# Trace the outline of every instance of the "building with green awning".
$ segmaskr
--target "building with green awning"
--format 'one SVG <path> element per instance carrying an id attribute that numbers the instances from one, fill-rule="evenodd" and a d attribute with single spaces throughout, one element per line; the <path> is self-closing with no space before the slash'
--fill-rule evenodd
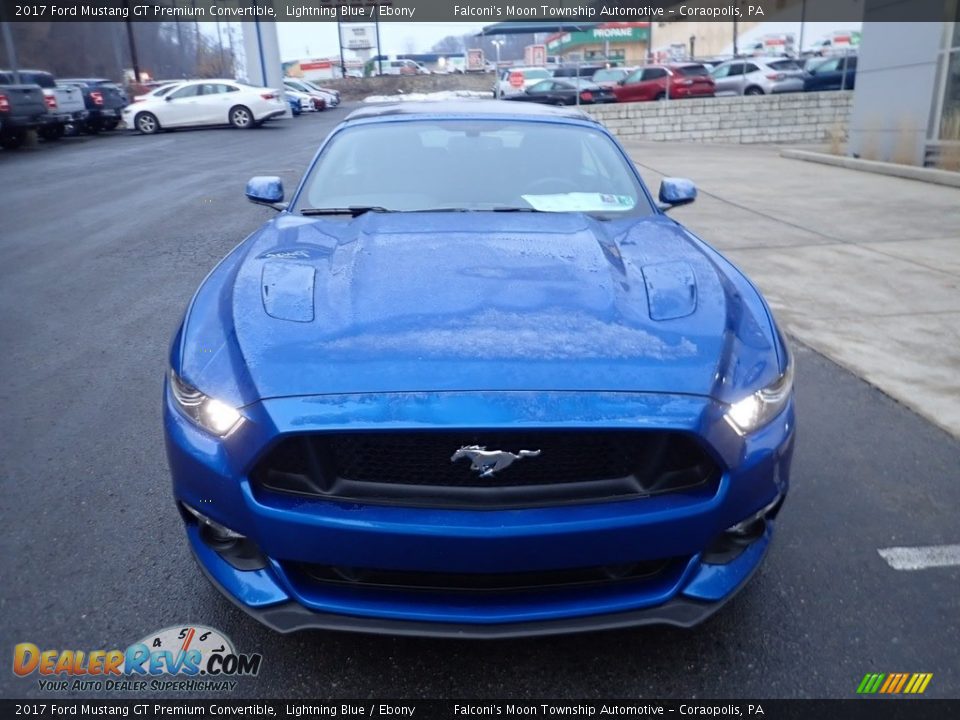
<path id="1" fill-rule="evenodd" d="M 613 22 L 595 24 L 592 28 L 555 33 L 547 39 L 547 51 L 549 55 L 556 56 L 565 61 L 600 61 L 604 60 L 626 64 L 641 64 L 646 56 L 650 38 L 649 22 Z"/>

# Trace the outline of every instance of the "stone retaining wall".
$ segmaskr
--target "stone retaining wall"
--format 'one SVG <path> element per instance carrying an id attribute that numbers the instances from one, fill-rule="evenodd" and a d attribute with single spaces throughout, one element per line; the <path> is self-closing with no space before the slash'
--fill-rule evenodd
<path id="1" fill-rule="evenodd" d="M 822 143 L 845 139 L 854 91 L 781 94 L 766 96 L 729 97 L 628 103 L 586 107 L 587 111 L 623 139 L 662 141 L 687 141 L 742 144 L 759 143 Z"/>

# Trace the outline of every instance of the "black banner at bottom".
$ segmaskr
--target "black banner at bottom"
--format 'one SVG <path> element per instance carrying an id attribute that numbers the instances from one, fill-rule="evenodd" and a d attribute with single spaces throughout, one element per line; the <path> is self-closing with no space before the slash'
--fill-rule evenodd
<path id="1" fill-rule="evenodd" d="M 109 717 L 164 718 L 190 717 L 207 718 L 352 718 L 356 720 L 399 720 L 409 718 L 421 720 L 468 718 L 596 718 L 600 720 L 619 718 L 760 718 L 775 720 L 801 718 L 857 720 L 938 720 L 949 717 L 960 717 L 960 700 L 863 698 L 847 700 L 691 700 L 636 700 L 632 699 L 588 700 L 389 700 L 385 699 L 224 701 L 220 700 L 0 700 L 0 718 L 98 718 Z"/>

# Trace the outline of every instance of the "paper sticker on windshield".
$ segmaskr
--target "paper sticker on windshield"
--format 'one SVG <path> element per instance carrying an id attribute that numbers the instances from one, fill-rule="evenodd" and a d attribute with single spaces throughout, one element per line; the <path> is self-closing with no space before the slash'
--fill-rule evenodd
<path id="1" fill-rule="evenodd" d="M 569 193 L 542 195 L 525 195 L 521 197 L 536 210 L 548 212 L 620 212 L 632 209 L 635 205 L 635 199 L 629 196 L 599 193 L 591 193 L 575 192 Z"/>

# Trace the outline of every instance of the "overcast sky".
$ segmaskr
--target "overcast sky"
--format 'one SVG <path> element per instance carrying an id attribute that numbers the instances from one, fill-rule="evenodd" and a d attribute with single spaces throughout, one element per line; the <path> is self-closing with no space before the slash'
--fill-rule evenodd
<path id="1" fill-rule="evenodd" d="M 413 52 L 427 52 L 437 42 L 447 36 L 479 32 L 486 23 L 468 23 L 384 22 L 379 24 L 382 52 L 392 55 Z M 282 22 L 277 24 L 282 60 L 287 61 L 310 57 L 334 57 L 339 55 L 336 22 Z"/>

